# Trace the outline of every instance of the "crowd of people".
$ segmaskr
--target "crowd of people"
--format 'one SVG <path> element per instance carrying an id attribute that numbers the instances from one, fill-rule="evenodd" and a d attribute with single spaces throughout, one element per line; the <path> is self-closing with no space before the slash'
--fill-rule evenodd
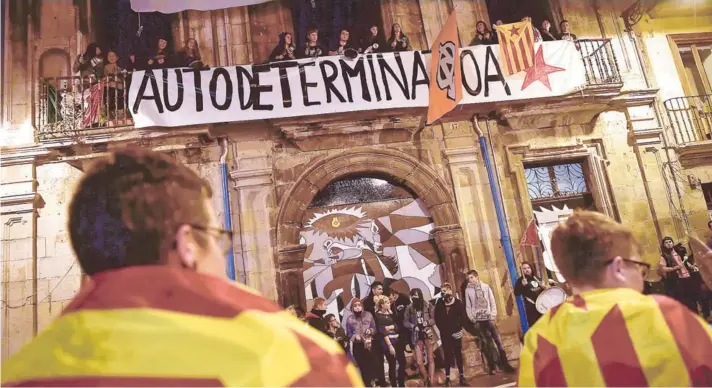
<path id="1" fill-rule="evenodd" d="M 553 31 L 550 20 L 543 20 L 540 25 L 541 30 L 534 25 L 531 17 L 526 16 L 521 19 L 521 22 L 527 22 L 532 23 L 534 42 L 540 42 L 561 40 L 574 41 L 578 39 L 576 35 L 571 32 L 570 23 L 566 20 L 562 20 L 559 24 L 559 32 Z M 498 20 L 493 24 L 491 29 L 487 27 L 486 23 L 480 20 L 476 24 L 476 33 L 470 44 L 471 46 L 478 45 L 484 45 L 499 44 L 499 39 L 497 29 L 504 24 L 502 20 Z"/>
<path id="2" fill-rule="evenodd" d="M 427 386 L 435 383 L 436 353 L 441 352 L 439 358 L 445 371 L 445 386 L 451 386 L 450 373 L 454 362 L 458 371 L 457 386 L 467 386 L 464 367 L 462 339 L 466 330 L 478 338 L 478 346 L 486 359 L 488 374 L 495 374 L 497 367 L 508 373 L 515 372 L 507 360 L 507 355 L 495 322 L 497 311 L 493 293 L 490 287 L 479 279 L 478 271 L 470 270 L 461 288 L 463 299 L 459 298 L 453 286 L 447 282 L 442 285 L 440 297 L 432 301 L 425 300 L 422 290 L 414 287 L 407 296 L 392 288 L 385 290 L 383 283 L 376 281 L 372 283 L 369 295 L 363 300 L 355 298 L 350 301 L 350 309 L 341 323 L 334 314 L 326 314 L 326 300 L 320 297 L 313 300 L 313 308 L 308 312 L 297 306 L 289 306 L 286 310 L 302 320 L 308 325 L 333 338 L 354 361 L 359 368 L 363 379 L 369 386 L 405 386 L 407 362 L 406 352 L 412 353 L 412 361 Z M 388 365 L 388 381 L 386 381 L 384 357 Z M 492 341 L 494 354 L 487 345 L 487 341 Z M 438 341 L 442 346 L 438 350 Z"/>
<path id="3" fill-rule="evenodd" d="M 280 34 L 279 42 L 270 54 L 269 61 L 276 61 L 339 55 L 356 55 L 360 53 L 398 52 L 412 50 L 410 40 L 403 32 L 400 23 L 394 23 L 391 27 L 390 36 L 386 39 L 377 24 L 370 26 L 361 39 L 357 39 L 349 28 L 342 28 L 337 39 L 332 42 L 326 43 L 320 40 L 318 28 L 309 28 L 306 35 L 307 39 L 299 47 L 294 40 L 293 34 L 289 32 L 284 32 Z"/>
<path id="4" fill-rule="evenodd" d="M 68 231 L 79 265 L 88 277 L 61 315 L 24 347 L 2 362 L 2 385 L 15 386 L 342 386 L 385 385 L 384 357 L 388 360 L 390 385 L 403 386 L 406 366 L 405 347 L 411 348 L 426 386 L 435 383 L 435 343 L 441 338 L 447 378 L 454 358 L 459 374 L 459 385 L 465 385 L 461 338 L 470 325 L 492 345 L 504 371 L 511 372 L 495 322 L 497 312 L 491 288 L 479 279 L 477 271 L 469 270 L 458 300 L 451 284 L 442 284 L 440 299 L 427 302 L 417 287 L 405 295 L 374 281 L 367 298 L 351 300 L 349 316 L 340 324 L 334 315 L 325 315 L 326 301 L 318 297 L 303 322 L 287 316 L 281 308 L 250 289 L 227 279 L 225 257 L 232 249 L 232 232 L 221 228 L 213 206 L 211 185 L 194 171 L 165 154 L 134 147 L 108 154 L 86 171 L 70 202 Z M 651 265 L 640 258 L 642 248 L 629 228 L 597 212 L 577 211 L 551 233 L 551 252 L 555 263 L 571 287 L 572 297 L 547 312 L 526 334 L 519 361 L 518 386 L 712 386 L 712 328 L 686 306 L 669 297 L 641 293 Z M 674 242 L 666 238 L 659 269 L 683 279 L 685 254 L 674 253 Z M 697 263 L 710 274 L 712 250 L 704 248 Z M 540 281 L 527 273 L 518 282 L 531 288 Z"/>

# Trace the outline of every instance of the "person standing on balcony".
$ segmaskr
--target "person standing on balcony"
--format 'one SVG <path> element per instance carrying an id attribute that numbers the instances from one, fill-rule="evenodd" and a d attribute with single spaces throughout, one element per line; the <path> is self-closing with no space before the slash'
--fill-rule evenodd
<path id="1" fill-rule="evenodd" d="M 560 23 L 560 29 L 561 33 L 558 40 L 562 40 L 575 41 L 578 39 L 576 35 L 571 32 L 569 22 L 566 20 L 562 20 Z"/>
<path id="2" fill-rule="evenodd" d="M 110 121 L 116 120 L 116 118 L 122 116 L 118 113 L 124 110 L 124 87 L 125 71 L 119 67 L 118 62 L 119 58 L 115 51 L 111 50 L 107 54 L 107 62 L 104 68 L 104 80 L 105 84 L 104 91 L 104 104 Z"/>
<path id="3" fill-rule="evenodd" d="M 551 22 L 550 24 L 549 20 L 544 20 L 542 23 L 542 28 L 540 32 L 542 37 L 543 41 L 556 41 L 557 39 L 554 34 L 550 31 L 551 27 Z"/>
<path id="4" fill-rule="evenodd" d="M 197 40 L 193 38 L 189 38 L 185 43 L 184 47 L 177 53 L 175 57 L 174 66 L 179 67 L 186 67 L 196 69 L 206 69 L 207 67 L 202 60 L 199 47 Z"/>
<path id="5" fill-rule="evenodd" d="M 482 45 L 487 45 L 496 44 L 496 42 L 491 31 L 486 27 L 485 21 L 478 21 L 476 25 L 476 33 L 469 46 Z"/>
<path id="6" fill-rule="evenodd" d="M 382 35 L 378 25 L 375 24 L 370 27 L 368 32 L 367 37 L 362 40 L 361 49 L 364 54 L 382 52 L 386 49 L 385 37 Z"/>
<path id="7" fill-rule="evenodd" d="M 280 61 L 287 60 L 293 60 L 297 58 L 295 56 L 296 52 L 296 47 L 293 43 L 293 35 L 288 32 L 282 32 L 279 36 L 279 43 L 272 51 L 269 58 L 270 62 Z"/>
<path id="8" fill-rule="evenodd" d="M 541 33 L 538 28 L 535 27 L 530 16 L 526 16 L 521 19 L 521 22 L 527 22 L 531 24 L 532 26 L 534 38 L 534 42 L 542 42 L 542 37 Z"/>
<path id="9" fill-rule="evenodd" d="M 403 34 L 401 25 L 398 23 L 393 23 L 391 30 L 391 34 L 388 40 L 388 47 L 391 51 L 396 52 L 408 51 L 412 50 L 412 48 L 408 37 Z"/>
<path id="10" fill-rule="evenodd" d="M 103 76 L 105 61 L 102 49 L 95 43 L 90 43 L 84 53 L 78 57 L 73 66 L 73 73 L 80 73 L 83 83 L 93 83 Z M 92 77 L 95 81 L 89 81 Z"/>
<path id="11" fill-rule="evenodd" d="M 157 41 L 156 51 L 154 55 L 149 58 L 147 62 L 149 69 L 161 69 L 168 68 L 172 67 L 171 62 L 171 57 L 170 52 L 168 48 L 168 43 L 166 39 L 160 36 Z"/>
<path id="12" fill-rule="evenodd" d="M 232 248 L 232 233 L 221 228 L 214 209 L 211 185 L 191 169 L 165 154 L 137 147 L 116 152 L 98 160 L 83 176 L 69 206 L 69 235 L 81 270 L 91 277 L 54 322 L 10 358 L 3 360 L 0 383 L 4 386 L 281 386 L 364 386 L 357 371 L 337 344 L 291 317 L 275 304 L 248 287 L 227 279 L 225 256 Z"/>
<path id="13" fill-rule="evenodd" d="M 329 52 L 329 55 L 343 55 L 347 49 L 352 48 L 350 41 L 350 33 L 346 28 L 342 28 L 340 32 L 339 40 L 334 44 L 332 48 Z"/>
<path id="14" fill-rule="evenodd" d="M 319 39 L 318 30 L 314 28 L 310 28 L 307 32 L 307 41 L 305 47 L 302 49 L 301 54 L 302 58 L 313 58 L 320 57 L 326 55 L 326 51 L 323 46 L 319 43 Z"/>

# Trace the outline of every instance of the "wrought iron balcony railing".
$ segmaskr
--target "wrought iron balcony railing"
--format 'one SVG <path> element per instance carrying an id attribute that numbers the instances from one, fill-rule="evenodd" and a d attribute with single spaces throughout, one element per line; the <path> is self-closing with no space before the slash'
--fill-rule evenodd
<path id="1" fill-rule="evenodd" d="M 622 82 L 616 57 L 613 51 L 610 39 L 582 39 L 576 41 L 584 66 L 587 84 L 589 86 L 599 86 L 617 84 Z"/>
<path id="2" fill-rule="evenodd" d="M 670 123 L 672 127 L 677 143 L 682 145 L 707 140 L 712 140 L 712 95 L 689 96 L 668 99 L 664 103 Z"/>
<path id="3" fill-rule="evenodd" d="M 39 134 L 41 138 L 66 137 L 90 129 L 125 127 L 133 125 L 131 116 L 127 109 L 127 100 L 130 74 L 119 74 L 99 78 L 86 76 L 60 77 L 45 78 L 40 81 L 38 122 Z"/>
<path id="4" fill-rule="evenodd" d="M 131 73 L 122 73 L 101 78 L 82 76 L 42 78 L 39 83 L 39 100 L 38 121 L 39 135 L 40 139 L 64 138 L 82 134 L 87 134 L 98 129 L 107 129 L 133 126 L 133 121 L 128 109 L 127 100 Z M 614 85 L 622 83 L 616 58 L 609 39 L 584 39 L 575 41 L 585 70 L 586 86 L 591 87 Z"/>

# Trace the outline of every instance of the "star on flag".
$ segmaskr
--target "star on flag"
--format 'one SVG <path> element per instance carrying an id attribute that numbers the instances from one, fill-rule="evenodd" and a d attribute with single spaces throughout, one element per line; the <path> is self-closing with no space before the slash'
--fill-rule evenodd
<path id="1" fill-rule="evenodd" d="M 546 64 L 544 60 L 543 45 L 540 45 L 535 55 L 533 66 L 526 69 L 526 75 L 522 87 L 522 91 L 529 87 L 533 82 L 538 81 L 547 87 L 551 92 L 551 87 L 548 75 L 555 72 L 565 71 L 566 69 Z"/>

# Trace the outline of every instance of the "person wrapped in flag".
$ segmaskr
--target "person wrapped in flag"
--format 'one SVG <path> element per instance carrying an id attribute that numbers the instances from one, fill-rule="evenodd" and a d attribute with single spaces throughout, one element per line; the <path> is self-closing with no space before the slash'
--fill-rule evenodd
<path id="1" fill-rule="evenodd" d="M 712 329 L 701 319 L 675 300 L 661 295 L 648 296 L 641 294 L 644 279 L 652 264 L 640 259 L 642 250 L 631 231 L 602 214 L 588 211 L 577 211 L 553 231 L 551 245 L 553 257 L 562 274 L 571 284 L 574 296 L 562 304 L 549 310 L 526 334 L 524 347 L 521 353 L 518 386 L 712 386 Z M 712 257 L 704 257 L 708 263 Z"/>
<path id="2" fill-rule="evenodd" d="M 117 152 L 100 161 L 84 175 L 70 205 L 69 233 L 79 264 L 90 279 L 83 284 L 78 294 L 57 319 L 32 341 L 2 363 L 2 386 L 363 386 L 358 372 L 336 342 L 304 324 L 250 289 L 227 281 L 224 256 L 232 247 L 231 233 L 220 228 L 213 209 L 209 184 L 186 166 L 177 163 L 168 155 L 138 149 Z"/>

